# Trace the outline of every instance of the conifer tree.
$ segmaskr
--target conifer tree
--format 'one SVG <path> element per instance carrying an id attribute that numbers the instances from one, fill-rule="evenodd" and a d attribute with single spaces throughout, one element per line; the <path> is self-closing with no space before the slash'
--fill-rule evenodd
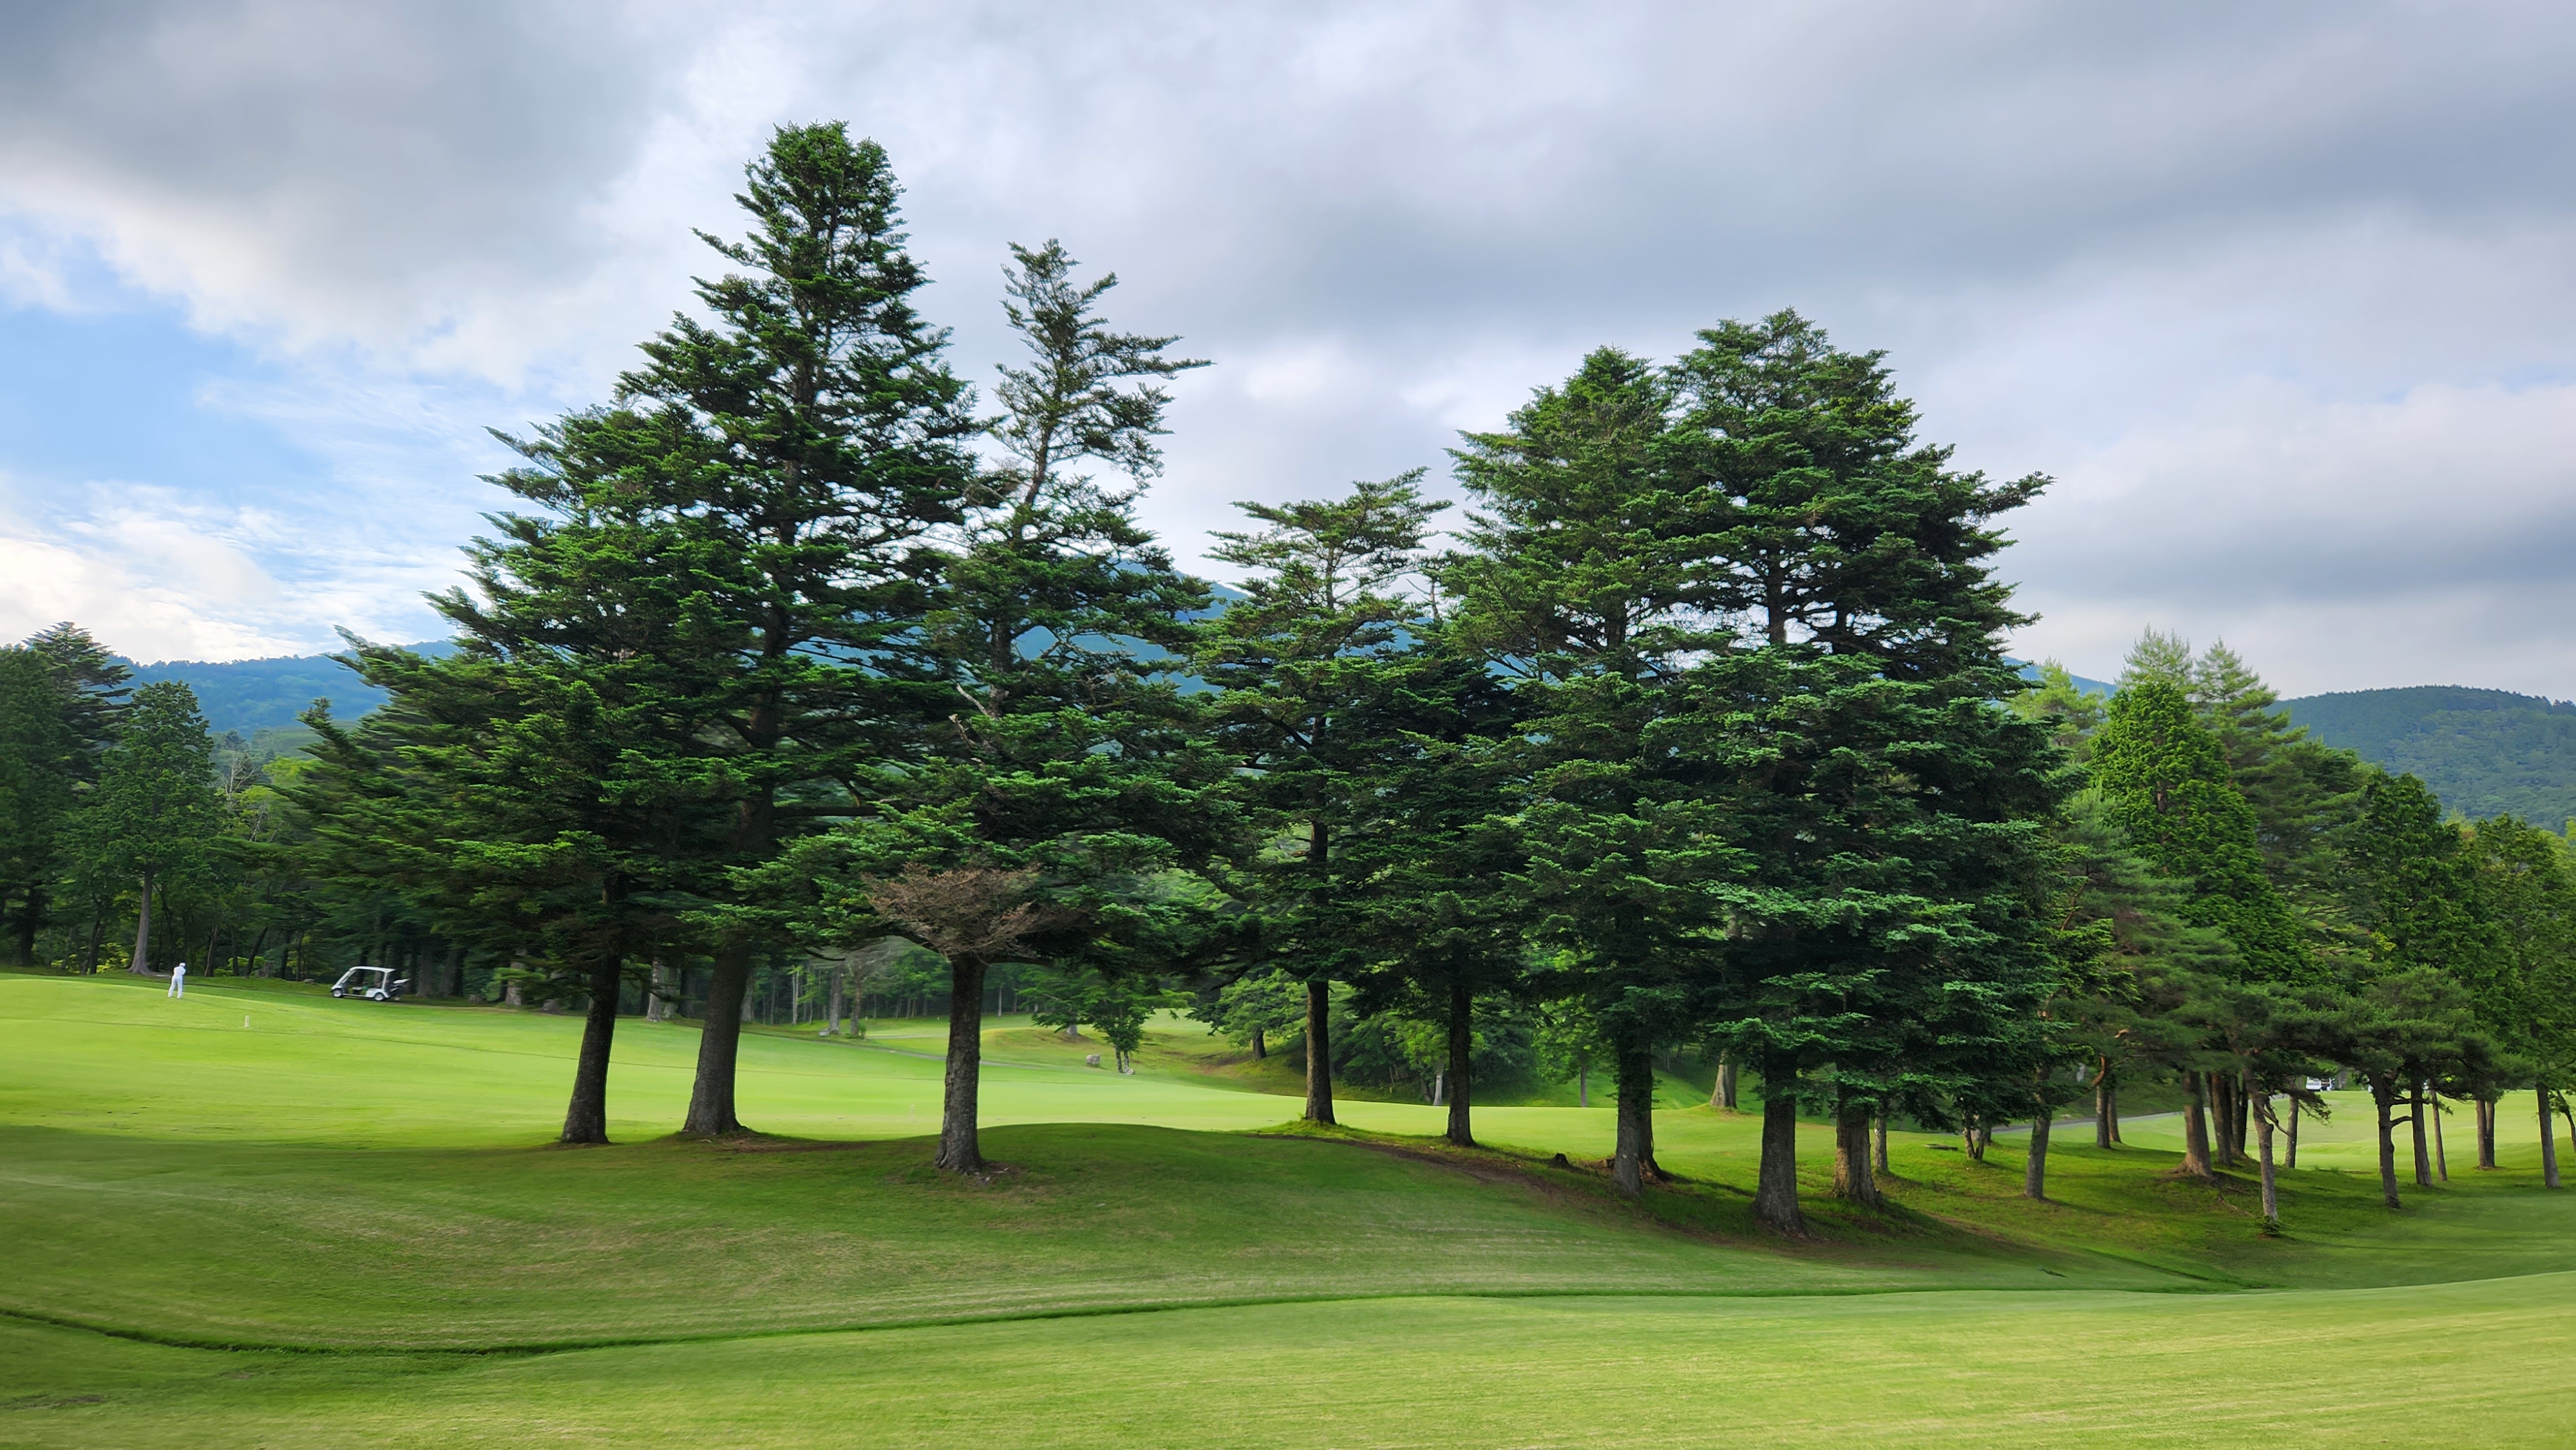
<path id="1" fill-rule="evenodd" d="M 38 933 L 50 922 L 53 891 L 69 865 L 63 853 L 71 813 L 81 796 L 96 784 L 102 756 L 114 739 L 114 724 L 131 672 L 88 632 L 65 621 L 39 632 L 9 654 L 0 686 L 0 771 L 6 773 L 0 815 L 7 845 L 0 847 L 0 910 L 16 897 L 16 959 L 33 966 Z"/>
<path id="2" fill-rule="evenodd" d="M 738 271 L 697 284 L 705 319 L 682 315 L 644 347 L 645 365 L 621 377 L 611 409 L 572 414 L 516 443 L 528 464 L 497 479 L 540 513 L 496 518 L 503 536 L 474 550 L 480 600 L 458 591 L 437 602 L 462 633 L 506 655 L 551 647 L 560 634 L 614 616 L 655 625 L 634 647 L 661 672 L 663 771 L 729 811 L 731 867 L 754 872 L 791 842 L 859 809 L 881 772 L 919 754 L 928 725 L 946 713 L 946 689 L 923 654 L 933 529 L 958 521 L 972 471 L 970 390 L 942 362 L 947 335 L 915 313 L 911 297 L 927 280 L 903 244 L 894 174 L 883 149 L 832 123 L 779 128 L 736 197 L 752 224 L 739 242 L 699 234 Z M 707 1136 L 740 1131 L 734 1081 L 743 1002 L 755 960 L 789 940 L 778 914 L 712 865 L 693 885 L 712 944 L 711 978 L 686 1131 Z M 614 545 L 582 542 L 596 528 L 615 535 Z M 508 577 L 525 562 L 539 578 Z"/>
<path id="3" fill-rule="evenodd" d="M 1881 354 L 1842 351 L 1810 321 L 1786 311 L 1755 323 L 1720 323 L 1672 368 L 1678 412 L 1667 458 L 1698 485 L 1685 537 L 1705 535 L 1706 562 L 1694 573 L 1691 603 L 1726 623 L 1730 650 L 1695 670 L 1699 747 L 1728 764 L 1727 807 L 1742 885 L 1727 887 L 1726 998 L 1718 1036 L 1763 1073 L 1766 1130 L 1756 1212 L 1782 1231 L 1797 1230 L 1795 1123 L 1805 1098 L 1836 1113 L 1844 1191 L 1872 1198 L 1864 1139 L 1870 1114 L 2025 1058 L 2030 1009 L 2051 991 L 2057 968 L 2040 912 L 2053 891 L 2043 822 L 2065 785 L 2042 731 L 1990 707 L 2021 686 L 2001 655 L 2003 632 L 2023 621 L 1991 562 L 2006 540 L 1993 522 L 2047 486 L 2038 474 L 2005 483 L 1949 468 L 1949 450 L 1918 440 L 1916 408 L 1896 391 Z"/>
<path id="4" fill-rule="evenodd" d="M 214 782 L 211 741 L 193 693 L 185 683 L 164 680 L 142 686 L 117 718 L 114 741 L 101 759 L 98 785 L 81 809 L 72 828 L 72 853 L 82 873 L 101 882 L 133 882 L 137 892 L 136 935 L 129 971 L 150 975 L 155 890 L 186 880 L 206 863 L 222 825 Z"/>
<path id="5" fill-rule="evenodd" d="M 351 656 L 366 679 L 393 698 L 355 730 L 344 730 L 319 709 L 308 714 L 320 763 L 288 788 L 311 833 L 293 852 L 336 882 L 366 881 L 426 915 L 449 936 L 510 955 L 519 973 L 589 1002 L 560 1142 L 606 1143 L 608 1074 L 619 1000 L 633 969 L 688 940 L 679 910 L 727 843 L 728 812 L 685 778 L 676 790 L 661 750 L 669 705 L 661 668 L 644 649 L 657 625 L 631 616 L 612 616 L 583 631 L 558 629 L 555 648 L 504 651 L 479 638 L 443 658 L 363 646 Z M 502 607 L 563 618 L 571 607 L 521 589 L 503 596 Z M 524 586 L 555 551 L 540 548 L 515 576 Z M 604 542 L 595 532 L 578 540 L 593 549 Z"/>
<path id="6" fill-rule="evenodd" d="M 800 845 L 774 869 L 743 872 L 740 891 L 794 903 L 778 916 L 811 942 L 840 945 L 891 930 L 942 953 L 941 940 L 986 940 L 983 929 L 1019 919 L 1007 945 L 950 953 L 950 1017 L 938 1166 L 963 1174 L 983 1171 L 976 1116 L 985 974 L 997 960 L 1030 960 L 1115 976 L 1151 974 L 1193 950 L 1206 900 L 1164 878 L 1203 861 L 1230 827 L 1208 791 L 1226 772 L 1199 739 L 1172 665 L 1210 599 L 1206 585 L 1182 573 L 1133 514 L 1145 481 L 1158 472 L 1169 377 L 1203 364 L 1165 355 L 1174 338 L 1112 333 L 1096 310 L 1115 274 L 1077 285 L 1073 260 L 1055 243 L 1013 249 L 1004 314 L 1029 351 L 1024 364 L 1002 367 L 1005 415 L 990 427 L 1004 457 L 974 483 L 953 550 L 943 555 L 918 638 L 947 695 L 942 721 L 919 737 L 917 751 L 867 789 L 865 815 L 848 830 Z M 1125 488 L 1102 487 L 1082 466 L 1097 462 L 1121 472 Z M 911 897 L 948 903 L 942 916 L 904 907 Z"/>
<path id="7" fill-rule="evenodd" d="M 1703 776 L 1652 738 L 1694 654 L 1718 641 L 1702 614 L 1713 524 L 1707 496 L 1671 457 L 1672 385 L 1646 361 L 1603 348 L 1562 385 L 1541 390 L 1496 433 L 1470 434 L 1453 456 L 1478 509 L 1443 577 L 1456 599 L 1455 638 L 1515 678 L 1529 759 L 1529 801 L 1520 815 L 1523 890 L 1534 940 L 1551 960 L 1548 994 L 1574 1002 L 1608 1040 L 1618 1087 L 1614 1182 L 1637 1195 L 1654 1166 L 1652 1052 L 1693 1032 L 1714 965 L 1719 907 L 1705 888 L 1731 862 Z"/>
<path id="8" fill-rule="evenodd" d="M 2216 738 L 2200 723 L 2182 689 L 2162 677 L 2148 676 L 2125 683 L 2095 741 L 2093 778 L 2103 791 L 2112 819 L 2160 870 L 2192 882 L 2187 919 L 2225 930 L 2251 977 L 2286 982 L 2300 976 L 2304 963 L 2297 928 L 2262 868 L 2255 816 L 2233 784 Z"/>
<path id="9" fill-rule="evenodd" d="M 81 747 L 65 719 L 69 684 L 45 657 L 26 647 L 0 648 L 0 910 L 16 905 L 16 959 L 19 966 L 33 966 L 35 936 L 46 919 L 49 890 L 59 872 L 59 838 L 75 801 L 75 766 Z"/>
<path id="10" fill-rule="evenodd" d="M 2428 1120 L 2442 1094 L 2471 1095 L 2496 1071 L 2496 1043 L 2479 1017 L 2476 984 L 2494 982 L 2509 969 L 2510 956 L 2489 915 L 2481 910 L 2478 874 L 2461 832 L 2443 820 L 2439 802 L 2416 776 L 2376 776 L 2368 784 L 2346 848 L 2356 888 L 2355 916 L 2370 934 L 2370 978 L 2355 1008 L 2354 1064 L 2369 1079 L 2380 1119 L 2384 1186 L 2390 1207 L 2397 1206 L 2390 1130 L 2398 1120 L 2413 1127 L 2418 1185 L 2429 1185 Z M 2401 1100 L 2410 1107 L 2405 1119 L 2392 1117 Z"/>
<path id="11" fill-rule="evenodd" d="M 2551 1116 L 2554 1102 L 2576 1077 L 2576 881 L 2565 839 L 2507 815 L 2476 823 L 2469 847 L 2478 876 L 2476 898 L 2495 935 L 2496 952 L 2471 984 L 2481 1018 L 2504 1047 L 2520 1060 L 2538 1099 L 2545 1187 L 2561 1186 Z M 2480 1167 L 2494 1167 L 2495 1105 L 2492 1094 L 2481 1099 Z"/>
<path id="12" fill-rule="evenodd" d="M 1263 528 L 1217 534 L 1216 558 L 1245 570 L 1239 597 L 1199 628 L 1192 654 L 1201 676 L 1219 690 L 1207 709 L 1214 744 L 1246 771 L 1234 785 L 1251 825 L 1225 883 L 1247 913 L 1235 927 L 1243 967 L 1254 973 L 1281 972 L 1304 984 L 1307 1121 L 1333 1123 L 1331 983 L 1360 977 L 1380 940 L 1361 923 L 1359 884 L 1380 868 L 1390 822 L 1387 770 L 1420 754 L 1399 736 L 1408 725 L 1443 732 L 1428 710 L 1407 707 L 1407 683 L 1418 667 L 1405 651 L 1426 626 L 1421 607 L 1401 591 L 1405 578 L 1419 568 L 1424 533 L 1441 505 L 1421 498 L 1418 471 L 1382 481 L 1356 483 L 1343 498 L 1238 506 Z"/>
<path id="13" fill-rule="evenodd" d="M 1431 624 L 1387 674 L 1392 696 L 1378 707 L 1376 759 L 1354 773 L 1372 826 L 1347 838 L 1340 869 L 1350 879 L 1356 939 L 1376 962 L 1358 975 L 1362 1010 L 1392 1007 L 1443 1028 L 1448 1142 L 1473 1146 L 1475 1024 L 1479 1002 L 1523 996 L 1529 989 L 1524 913 L 1513 884 L 1526 870 L 1512 818 L 1523 796 L 1526 750 L 1512 736 L 1516 698 L 1476 656 L 1459 651 Z"/>

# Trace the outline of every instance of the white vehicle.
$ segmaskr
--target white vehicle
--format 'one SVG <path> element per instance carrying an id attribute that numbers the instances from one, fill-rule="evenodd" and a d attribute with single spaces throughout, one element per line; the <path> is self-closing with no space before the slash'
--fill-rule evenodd
<path id="1" fill-rule="evenodd" d="M 361 965 L 350 968 L 331 988 L 333 998 L 360 996 L 372 1001 L 387 1002 L 396 1000 L 403 989 L 409 985 L 408 980 L 394 978 L 394 969 L 388 967 Z"/>

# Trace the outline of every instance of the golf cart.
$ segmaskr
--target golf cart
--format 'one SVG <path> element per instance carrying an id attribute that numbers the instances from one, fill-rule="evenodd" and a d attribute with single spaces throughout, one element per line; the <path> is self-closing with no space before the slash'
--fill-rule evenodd
<path id="1" fill-rule="evenodd" d="M 334 998 L 361 996 L 371 1001 L 388 1002 L 396 1000 L 403 989 L 409 985 L 408 980 L 394 978 L 394 968 L 361 965 L 350 968 L 330 989 Z"/>

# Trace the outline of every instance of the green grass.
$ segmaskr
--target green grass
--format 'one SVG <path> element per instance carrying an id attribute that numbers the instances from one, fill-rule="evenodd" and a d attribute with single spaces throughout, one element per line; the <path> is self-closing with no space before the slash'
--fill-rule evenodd
<path id="1" fill-rule="evenodd" d="M 1406 1102 L 1348 1102 L 1343 1134 L 1301 1130 L 1293 1098 L 1251 1090 L 1195 1024 L 1159 1030 L 1132 1078 L 1081 1066 L 1082 1045 L 1012 1022 L 987 1039 L 988 1182 L 928 1170 L 942 1023 L 878 1022 L 863 1045 L 775 1030 L 745 1040 L 743 1115 L 769 1136 L 726 1146 L 672 1140 L 697 1046 L 693 1028 L 621 1022 L 609 1149 L 553 1148 L 578 1021 L 499 1009 L 334 1002 L 310 987 L 219 980 L 171 1003 L 151 982 L 0 976 L 0 1445 L 634 1443 L 1046 1444 L 1104 1436 L 1151 1444 L 1571 1443 L 1715 1439 L 1740 1418 L 1765 1442 L 1988 1443 L 2536 1443 L 2566 1423 L 2552 1371 L 2576 1330 L 2576 1208 L 2537 1188 L 2528 1098 L 2506 1105 L 2503 1170 L 2477 1173 L 2463 1125 L 2450 1184 L 2379 1207 L 2365 1103 L 2304 1131 L 2301 1172 L 2284 1176 L 2284 1239 L 2257 1234 L 2250 1180 L 2180 1181 L 2162 1120 L 2133 1120 L 2120 1151 L 2059 1138 L 2049 1204 L 2024 1201 L 2016 1142 L 1972 1164 L 1944 1137 L 1896 1134 L 1892 1209 L 1864 1215 L 1826 1201 L 1827 1135 L 1802 1138 L 1817 1237 L 1787 1245 L 1750 1221 L 1757 1119 L 1691 1107 L 1658 1114 L 1661 1159 L 1681 1180 L 1630 1206 L 1607 1191 L 1608 1110 L 1523 1106 L 1479 1111 L 1486 1152 L 1438 1145 L 1439 1110 Z"/>

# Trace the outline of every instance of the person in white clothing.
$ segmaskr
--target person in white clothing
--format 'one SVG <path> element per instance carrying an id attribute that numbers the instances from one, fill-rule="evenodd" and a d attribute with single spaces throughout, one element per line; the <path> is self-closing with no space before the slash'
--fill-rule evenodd
<path id="1" fill-rule="evenodd" d="M 174 998 L 184 998 L 184 985 L 187 969 L 184 960 L 175 966 L 171 976 L 168 996 Z"/>

